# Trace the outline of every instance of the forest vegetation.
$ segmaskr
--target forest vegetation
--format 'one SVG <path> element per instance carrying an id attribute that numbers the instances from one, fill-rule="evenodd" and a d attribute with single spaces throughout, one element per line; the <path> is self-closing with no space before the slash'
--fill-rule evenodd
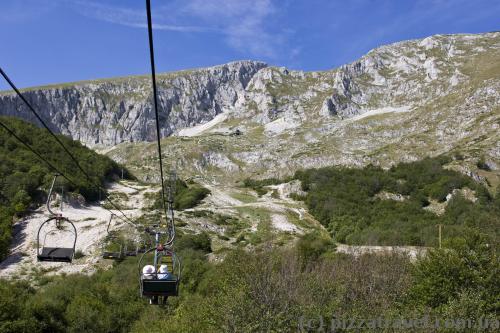
<path id="1" fill-rule="evenodd" d="M 186 182 L 181 179 L 176 179 L 174 188 L 173 207 L 176 210 L 182 210 L 192 208 L 199 204 L 210 192 L 209 190 L 202 186 L 192 181 Z M 147 196 L 154 201 L 152 205 L 151 205 L 150 209 L 162 209 L 162 195 L 161 190 L 157 192 Z"/>
<path id="2" fill-rule="evenodd" d="M 101 269 L 94 274 L 49 275 L 34 270 L 30 282 L 19 279 L 0 280 L 0 332 L 273 332 L 314 331 L 329 323 L 331 318 L 360 319 L 392 318 L 396 322 L 402 318 L 462 318 L 489 323 L 484 332 L 498 332 L 498 315 L 500 311 L 500 263 L 498 257 L 500 197 L 491 195 L 484 186 L 459 173 L 446 169 L 449 158 L 441 157 L 396 165 L 387 171 L 373 166 L 357 169 L 335 167 L 298 171 L 294 178 L 301 180 L 306 196 L 297 198 L 305 201 L 310 211 L 330 233 L 310 232 L 281 248 L 266 241 L 249 249 L 238 245 L 224 253 L 223 260 L 211 261 L 212 235 L 205 232 L 196 234 L 178 229 L 175 250 L 183 266 L 179 297 L 170 298 L 167 306 L 151 306 L 139 293 L 139 275 L 138 258 L 129 257 L 107 270 Z M 0 130 L 1 178 L 2 245 L 4 255 L 10 242 L 11 217 L 21 216 L 41 202 L 44 192 L 52 178 L 52 172 L 8 135 Z M 78 186 L 65 185 L 69 191 L 80 193 L 88 200 L 97 200 L 98 194 L 75 169 L 73 164 L 44 131 L 14 119 L 1 118 L 52 162 L 73 177 Z M 349 256 L 336 252 L 336 242 L 355 244 L 422 245 L 430 247 L 426 255 L 415 260 L 399 254 Z M 103 185 L 121 170 L 117 164 L 61 136 L 96 181 Z M 199 185 L 178 180 L 176 195 L 177 209 L 193 207 L 207 195 L 208 191 Z M 279 182 L 275 179 L 263 181 L 246 180 L 244 186 L 265 190 L 266 186 Z M 436 224 L 444 224 L 445 235 L 441 250 L 437 247 Z M 447 204 L 442 215 L 426 210 L 434 202 Z M 378 331 L 395 332 L 408 330 L 400 321 L 400 326 L 392 326 Z M 455 190 L 469 188 L 476 198 L 474 202 Z M 379 193 L 390 193 L 404 199 L 393 200 L 381 197 Z M 154 194 L 154 205 L 159 206 L 159 194 Z M 454 331 L 441 327 L 438 332 Z"/>
<path id="3" fill-rule="evenodd" d="M 295 178 L 300 180 L 307 194 L 304 198 L 310 212 L 326 227 L 337 242 L 360 245 L 398 245 L 437 246 L 437 225 L 442 223 L 445 237 L 453 237 L 476 232 L 481 234 L 491 243 L 498 242 L 500 230 L 500 195 L 493 196 L 484 185 L 456 171 L 446 169 L 445 165 L 451 161 L 450 157 L 443 156 L 435 158 L 427 158 L 420 161 L 395 165 L 387 171 L 371 165 L 364 168 L 347 168 L 331 167 L 300 171 L 295 174 Z M 432 203 L 445 205 L 444 212 L 440 215 L 429 209 Z M 473 197 L 465 197 L 459 189 L 467 189 L 473 191 Z M 381 196 L 382 193 L 390 194 L 389 198 Z"/>
<path id="4" fill-rule="evenodd" d="M 4 258 L 11 242 L 11 229 L 13 221 L 45 201 L 46 194 L 55 173 L 50 167 L 2 128 L 0 130 L 0 259 Z M 57 136 L 73 155 L 77 157 L 80 164 L 90 177 L 91 183 L 77 167 L 74 162 L 50 134 L 45 130 L 23 121 L 15 118 L 1 116 L 0 120 L 12 130 L 19 137 L 59 170 L 70 178 L 73 184 L 59 176 L 57 188 L 65 187 L 65 191 L 80 194 L 88 201 L 95 201 L 106 196 L 106 192 L 101 194 L 95 183 L 104 188 L 106 182 L 116 179 L 122 173 L 122 167 L 108 157 L 98 154 L 85 146 L 62 135 Z M 124 168 L 124 177 L 131 178 L 130 174 Z"/>
<path id="5" fill-rule="evenodd" d="M 193 235 L 181 233 L 176 249 L 183 261 L 183 272 L 179 297 L 169 299 L 169 306 L 150 306 L 139 294 L 137 260 L 129 258 L 106 271 L 102 270 L 91 276 L 79 274 L 53 277 L 41 276 L 33 287 L 25 282 L 3 281 L 0 285 L 0 332 L 257 332 L 281 332 L 298 331 L 305 321 L 307 331 L 316 331 L 322 317 L 327 324 L 332 317 L 350 319 L 391 318 L 396 320 L 403 318 L 465 318 L 475 321 L 488 319 L 490 324 L 483 332 L 495 332 L 498 327 L 495 319 L 500 309 L 499 295 L 500 280 L 498 255 L 479 234 L 470 234 L 447 240 L 445 249 L 431 250 L 427 256 L 414 262 L 401 255 L 363 255 L 355 257 L 335 253 L 331 242 L 317 242 L 314 236 L 305 236 L 290 248 L 274 248 L 270 245 L 261 247 L 253 253 L 240 249 L 229 252 L 223 261 L 216 263 L 208 261 L 207 256 L 210 251 L 210 237 L 206 234 Z M 383 331 L 391 332 L 407 331 L 407 327 L 392 326 Z M 435 331 L 450 332 L 443 328 Z"/>

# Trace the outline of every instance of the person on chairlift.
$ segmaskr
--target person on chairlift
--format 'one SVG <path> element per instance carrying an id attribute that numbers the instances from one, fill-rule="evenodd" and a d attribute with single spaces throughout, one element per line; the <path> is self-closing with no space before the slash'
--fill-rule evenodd
<path id="1" fill-rule="evenodd" d="M 172 275 L 170 274 L 168 270 L 168 266 L 166 264 L 162 264 L 159 269 L 158 274 L 158 279 L 163 280 L 170 280 L 172 279 Z"/>
<path id="2" fill-rule="evenodd" d="M 142 270 L 142 278 L 148 280 L 154 279 L 155 275 L 155 270 L 153 265 L 145 265 Z"/>

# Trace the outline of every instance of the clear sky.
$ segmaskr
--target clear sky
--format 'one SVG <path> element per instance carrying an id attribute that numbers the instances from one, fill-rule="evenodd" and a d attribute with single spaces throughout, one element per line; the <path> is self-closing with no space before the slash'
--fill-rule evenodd
<path id="1" fill-rule="evenodd" d="M 242 59 L 261 60 L 273 65 L 305 70 L 329 69 L 353 61 L 375 47 L 392 42 L 443 33 L 476 33 L 500 30 L 500 0 L 253 0 L 152 0 L 157 71 L 161 72 L 214 65 Z M 19 87 L 148 73 L 149 65 L 145 9 L 145 0 L 0 0 L 0 65 Z M 7 85 L 2 80 L 0 90 L 6 89 Z"/>

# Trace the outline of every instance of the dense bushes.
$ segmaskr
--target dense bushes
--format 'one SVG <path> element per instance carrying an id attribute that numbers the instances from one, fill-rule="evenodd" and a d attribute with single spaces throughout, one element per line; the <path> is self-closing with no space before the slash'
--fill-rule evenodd
<path id="1" fill-rule="evenodd" d="M 335 245 L 332 240 L 332 239 L 320 234 L 319 232 L 314 232 L 303 235 L 298 241 L 297 244 L 298 256 L 305 262 L 311 261 L 315 261 L 323 255 L 327 253 L 332 253 L 335 249 Z"/>
<path id="2" fill-rule="evenodd" d="M 189 184 L 177 178 L 175 187 L 174 204 L 174 209 L 178 210 L 182 210 L 187 209 L 194 207 L 200 203 L 210 192 L 209 190 L 202 186 L 198 184 L 194 183 Z M 162 208 L 161 197 L 161 192 L 159 192 L 154 195 L 154 200 L 153 204 L 151 208 L 156 209 Z"/>
<path id="3" fill-rule="evenodd" d="M 207 233 L 203 232 L 203 233 L 192 235 L 184 235 L 180 233 L 177 240 L 176 245 L 179 250 L 189 249 L 197 251 L 200 251 L 204 253 L 208 253 L 212 252 L 211 247 L 211 241 L 210 237 Z"/>
<path id="4" fill-rule="evenodd" d="M 476 320 L 481 316 L 492 319 L 498 311 L 499 262 L 492 247 L 487 245 L 481 237 L 472 234 L 470 237 L 452 239 L 446 251 L 431 252 L 429 256 L 413 264 L 405 257 L 394 255 L 363 255 L 356 257 L 341 255 L 316 256 L 305 259 L 301 254 L 300 246 L 287 250 L 271 248 L 251 253 L 239 250 L 230 252 L 222 263 L 209 265 L 197 287 L 182 298 L 175 308 L 148 325 L 143 322 L 151 318 L 147 311 L 134 326 L 156 331 L 175 332 L 235 332 L 297 331 L 300 323 L 313 321 L 311 332 L 319 328 L 321 316 L 327 325 L 332 317 L 348 319 L 393 318 L 420 318 L 424 316 L 441 319 L 452 318 L 462 318 Z M 301 241 L 312 243 L 319 240 L 312 233 Z M 449 260 L 442 257 L 445 252 L 454 259 Z M 483 331 L 495 331 L 494 327 Z M 329 252 L 328 246 L 323 253 Z M 432 331 L 448 331 L 438 329 Z"/>
<path id="5" fill-rule="evenodd" d="M 174 204 L 174 209 L 181 210 L 190 208 L 194 207 L 202 201 L 210 192 L 209 190 L 197 184 L 193 184 L 189 186 L 177 187 Z"/>
<path id="6" fill-rule="evenodd" d="M 32 204 L 42 201 L 44 194 L 41 189 L 47 189 L 52 179 L 54 172 L 48 168 L 46 164 L 8 133 L 0 127 L 0 259 L 6 256 L 11 237 L 11 224 L 14 215 L 22 215 Z M 93 201 L 99 199 L 99 190 L 88 182 L 86 177 L 78 169 L 73 161 L 55 141 L 46 130 L 38 128 L 32 125 L 17 119 L 2 116 L 1 120 L 18 135 L 62 172 L 72 179 L 76 186 L 60 178 L 57 187 L 65 186 L 65 192 L 77 192 L 81 194 L 88 200 Z M 77 159 L 82 167 L 90 176 L 93 182 L 102 185 L 106 180 L 110 180 L 121 172 L 121 168 L 109 158 L 98 154 L 78 143 L 63 136 L 58 136 L 61 140 Z M 127 177 L 131 176 L 126 172 Z"/>
<path id="7" fill-rule="evenodd" d="M 148 326 L 141 322 L 149 320 L 150 316 L 145 313 L 141 319 L 135 326 L 142 329 L 146 327 L 152 331 L 177 332 L 282 332 L 297 331 L 300 318 L 317 319 L 321 314 L 327 320 L 333 315 L 362 317 L 389 314 L 396 309 L 398 301 L 402 302 L 409 282 L 409 263 L 405 258 L 394 256 L 363 256 L 357 259 L 344 256 L 324 256 L 315 260 L 310 259 L 305 262 L 297 255 L 300 251 L 293 249 L 286 250 L 270 248 L 252 254 L 241 250 L 231 251 L 220 264 L 210 264 L 210 269 L 205 272 L 197 288 L 188 295 L 184 294 L 183 298 L 170 315 L 160 316 Z"/>
<path id="8" fill-rule="evenodd" d="M 139 296 L 137 259 L 127 258 L 122 262 L 115 265 L 111 270 L 98 272 L 92 276 L 78 275 L 73 275 L 54 277 L 45 285 L 36 291 L 25 283 L 11 282 L 0 280 L 0 332 L 123 332 L 128 331 L 133 324 L 146 311 L 154 309 L 148 305 L 146 301 Z M 179 233 L 179 240 L 177 250 L 182 259 L 184 269 L 181 289 L 185 295 L 189 295 L 197 289 L 209 267 L 206 256 L 211 250 L 210 240 L 206 234 L 193 235 Z M 165 317 L 165 311 L 158 314 Z M 173 300 L 174 307 L 177 302 Z"/>
<path id="9" fill-rule="evenodd" d="M 498 303 L 500 267 L 494 248 L 482 237 L 474 235 L 449 240 L 446 251 L 436 250 L 413 264 L 406 257 L 395 255 L 361 255 L 356 257 L 331 253 L 332 247 L 317 234 L 308 234 L 293 248 L 283 249 L 268 247 L 249 252 L 240 249 L 228 252 L 223 262 L 209 262 L 206 255 L 211 247 L 206 245 L 207 235 L 181 234 L 177 246 L 184 267 L 179 297 L 170 299 L 168 308 L 150 306 L 138 295 L 137 260 L 128 258 L 108 271 L 100 271 L 92 276 L 73 275 L 56 277 L 36 291 L 23 283 L 0 281 L 0 332 L 127 332 L 280 332 L 297 331 L 300 323 L 312 324 L 312 331 L 318 328 L 320 317 L 327 325 L 333 316 L 340 319 L 401 318 L 420 318 L 427 315 L 433 318 L 493 318 L 500 309 Z M 318 249 L 313 256 L 307 255 L 310 248 Z M 312 246 L 306 244 L 323 244 Z"/>
<path id="10" fill-rule="evenodd" d="M 416 264 L 413 271 L 415 282 L 410 291 L 411 299 L 419 306 L 435 308 L 440 308 L 449 304 L 452 299 L 458 300 L 465 293 L 476 294 L 480 296 L 484 313 L 492 313 L 500 310 L 500 305 L 497 298 L 500 290 L 499 260 L 496 252 L 496 248 L 480 235 L 475 232 L 464 237 L 453 238 L 446 243 L 446 250 L 434 250 Z"/>
<path id="11" fill-rule="evenodd" d="M 441 157 L 416 162 L 399 164 L 386 171 L 371 165 L 363 169 L 353 169 L 333 167 L 296 172 L 295 177 L 301 181 L 304 190 L 308 192 L 305 200 L 311 213 L 329 230 L 336 241 L 353 244 L 406 245 L 436 245 L 436 224 L 446 224 L 445 236 L 468 233 L 479 228 L 483 233 L 495 237 L 500 229 L 500 210 L 498 204 L 500 197 L 492 198 L 484 187 L 460 173 L 442 168 L 449 159 Z M 444 216 L 439 216 L 424 209 L 431 201 L 444 202 L 449 194 L 455 189 L 460 189 L 465 187 L 474 190 L 478 201 L 474 203 L 457 194 L 448 202 Z M 395 196 L 397 200 L 379 197 L 384 193 Z"/>
<path id="12" fill-rule="evenodd" d="M 256 191 L 259 196 L 265 195 L 268 191 L 267 187 L 266 186 L 279 184 L 283 182 L 286 182 L 288 180 L 280 180 L 276 178 L 270 178 L 262 180 L 255 180 L 250 178 L 246 178 L 243 182 L 243 186 L 249 188 L 251 188 Z"/>

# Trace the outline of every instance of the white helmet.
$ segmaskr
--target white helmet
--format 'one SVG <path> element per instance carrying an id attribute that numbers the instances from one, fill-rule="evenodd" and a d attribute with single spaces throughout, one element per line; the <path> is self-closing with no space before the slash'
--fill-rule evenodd
<path id="1" fill-rule="evenodd" d="M 164 274 L 169 272 L 168 269 L 168 265 L 166 264 L 162 264 L 159 269 L 159 272 Z"/>
<path id="2" fill-rule="evenodd" d="M 142 270 L 143 274 L 149 274 L 154 273 L 154 266 L 152 265 L 145 265 Z"/>

